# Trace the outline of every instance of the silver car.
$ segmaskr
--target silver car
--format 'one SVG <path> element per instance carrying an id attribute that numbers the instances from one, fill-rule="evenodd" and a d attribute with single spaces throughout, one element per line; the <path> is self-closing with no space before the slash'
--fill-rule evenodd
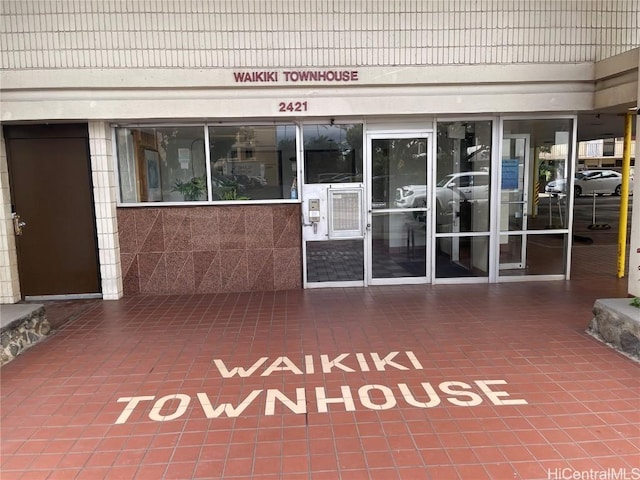
<path id="1" fill-rule="evenodd" d="M 576 174 L 574 181 L 574 190 L 575 196 L 585 195 L 602 194 L 620 195 L 622 187 L 622 174 L 613 170 L 584 170 Z M 558 179 L 548 183 L 545 188 L 546 192 L 554 195 L 566 193 L 566 179 Z M 633 188 L 633 181 L 629 179 L 629 192 L 631 195 Z"/>
<path id="2" fill-rule="evenodd" d="M 436 186 L 436 199 L 439 205 L 443 209 L 453 201 L 461 202 L 466 201 L 485 200 L 488 198 L 489 182 L 489 173 L 481 171 L 474 171 L 470 172 L 460 172 L 447 175 L 440 180 Z M 396 207 L 403 208 L 419 208 L 426 205 L 426 185 L 407 185 L 396 189 Z"/>

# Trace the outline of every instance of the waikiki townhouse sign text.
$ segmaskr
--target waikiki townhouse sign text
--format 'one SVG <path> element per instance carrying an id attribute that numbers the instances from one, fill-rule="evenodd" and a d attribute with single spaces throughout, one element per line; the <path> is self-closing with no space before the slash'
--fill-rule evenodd
<path id="1" fill-rule="evenodd" d="M 359 71 L 355 70 L 316 70 L 296 69 L 298 70 L 246 71 L 234 71 L 233 76 L 235 83 L 251 84 L 260 83 L 277 83 L 281 82 L 290 83 L 317 82 L 355 82 L 359 81 Z"/>
<path id="2" fill-rule="evenodd" d="M 267 70 L 233 71 L 233 79 L 236 84 L 255 85 L 274 84 L 280 85 L 287 84 L 342 84 L 351 84 L 359 82 L 361 73 L 357 70 L 337 69 L 320 70 L 316 69 L 292 69 L 290 70 Z M 274 111 L 280 113 L 295 114 L 314 110 L 307 98 L 294 98 L 292 99 L 278 99 Z"/>
<path id="3" fill-rule="evenodd" d="M 393 386 L 369 384 L 359 386 L 347 385 L 328 388 L 323 386 L 307 387 L 299 386 L 286 393 L 276 388 L 254 389 L 235 402 L 221 402 L 214 404 L 217 392 L 198 392 L 194 398 L 184 393 L 176 393 L 157 398 L 153 395 L 122 397 L 116 401 L 125 405 L 114 424 L 125 424 L 134 412 L 143 409 L 151 420 L 162 422 L 181 418 L 192 403 L 209 419 L 224 417 L 237 417 L 254 404 L 267 416 L 275 415 L 277 405 L 279 413 L 290 412 L 294 414 L 305 414 L 309 412 L 327 413 L 330 408 L 354 411 L 360 408 L 372 410 L 387 410 L 396 407 L 433 408 L 444 403 L 461 407 L 473 407 L 488 401 L 494 405 L 526 405 L 527 400 L 512 397 L 504 390 L 505 380 L 497 379 L 468 381 L 450 380 L 437 383 L 421 382 L 415 384 L 399 383 Z M 262 357 L 249 366 L 232 366 L 221 359 L 214 359 L 213 363 L 224 381 L 230 381 L 254 376 L 269 377 L 275 374 L 299 376 L 305 376 L 310 382 L 313 375 L 339 373 L 423 370 L 422 364 L 412 351 L 381 354 L 375 353 L 345 353 L 332 357 L 328 355 L 306 355 L 297 363 L 284 355 L 270 362 L 268 357 Z"/>

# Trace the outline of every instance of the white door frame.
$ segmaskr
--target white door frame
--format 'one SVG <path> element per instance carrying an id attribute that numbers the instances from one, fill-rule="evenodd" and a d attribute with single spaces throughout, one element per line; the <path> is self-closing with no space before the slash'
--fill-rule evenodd
<path id="1" fill-rule="evenodd" d="M 427 284 L 431 282 L 432 242 L 431 222 L 434 183 L 433 178 L 433 170 L 434 148 L 433 131 L 426 129 L 400 128 L 377 130 L 366 133 L 365 145 L 366 159 L 364 163 L 365 203 L 365 210 L 367 214 L 367 234 L 365 238 L 365 285 L 371 285 Z M 427 184 L 426 209 L 410 209 L 396 208 L 376 209 L 375 213 L 404 213 L 416 211 L 425 211 L 425 242 L 426 254 L 425 277 L 373 278 L 373 256 L 372 243 L 373 237 L 370 232 L 374 211 L 372 207 L 372 165 L 373 153 L 371 147 L 371 141 L 378 139 L 401 139 L 403 138 L 426 138 L 427 146 L 425 159 L 427 176 Z"/>
<path id="2" fill-rule="evenodd" d="M 530 186 L 529 182 L 530 172 L 530 134 L 526 133 L 520 133 L 516 134 L 504 134 L 501 140 L 524 139 L 524 155 L 522 195 L 522 199 L 512 203 L 522 203 L 522 229 L 511 231 L 507 230 L 504 234 L 502 228 L 503 210 L 503 206 L 511 203 L 502 203 L 502 190 L 503 172 L 502 163 L 505 158 L 505 152 L 501 149 L 502 156 L 500 160 L 499 179 L 499 229 L 498 233 L 499 237 L 499 243 L 502 244 L 503 236 L 508 240 L 508 236 L 520 236 L 522 239 L 520 258 L 520 262 L 504 263 L 500 263 L 500 252 L 497 253 L 498 267 L 498 271 L 505 269 L 514 269 L 519 268 L 524 269 L 526 266 L 528 217 L 529 213 L 529 194 Z M 520 181 L 520 172 L 518 172 L 518 181 Z M 507 210 L 507 223 L 509 213 Z"/>

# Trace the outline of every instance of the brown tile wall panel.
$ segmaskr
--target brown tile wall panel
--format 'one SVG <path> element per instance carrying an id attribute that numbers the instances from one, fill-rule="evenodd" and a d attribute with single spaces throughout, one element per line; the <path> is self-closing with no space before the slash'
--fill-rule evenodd
<path id="1" fill-rule="evenodd" d="M 124 290 L 124 295 L 211 293 L 300 289 L 302 284 L 300 205 L 235 205 L 233 206 L 118 208 L 118 222 Z"/>
<path id="2" fill-rule="evenodd" d="M 137 250 L 135 222 L 134 210 L 130 209 L 120 209 L 118 213 L 119 237 L 119 245 L 121 254 L 134 254 Z M 123 263 L 122 269 L 124 275 L 125 267 Z"/>

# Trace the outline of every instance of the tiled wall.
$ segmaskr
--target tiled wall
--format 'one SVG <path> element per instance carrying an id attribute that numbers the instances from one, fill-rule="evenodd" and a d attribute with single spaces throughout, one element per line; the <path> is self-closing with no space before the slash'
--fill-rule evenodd
<path id="1" fill-rule="evenodd" d="M 14 303 L 20 300 L 20 294 L 17 265 L 16 246 L 13 226 L 13 222 L 11 216 L 11 201 L 9 188 L 8 167 L 4 138 L 0 131 L 0 304 L 9 303 Z"/>
<path id="2" fill-rule="evenodd" d="M 105 300 L 122 298 L 122 278 L 119 257 L 118 228 L 116 214 L 116 187 L 117 183 L 115 177 L 111 130 L 108 124 L 104 122 L 90 122 L 88 123 L 95 213 L 96 219 L 96 231 L 98 241 L 102 294 Z"/>
<path id="3" fill-rule="evenodd" d="M 117 210 L 120 247 L 125 296 L 140 294 L 180 294 L 278 290 L 302 288 L 300 206 L 293 204 L 274 205 L 137 208 L 121 208 Z"/>
<path id="4" fill-rule="evenodd" d="M 9 69 L 167 67 L 183 68 L 290 67 L 482 64 L 554 62 L 592 62 L 632 49 L 640 44 L 640 2 L 628 0 L 534 0 L 389 0 L 168 0 L 136 1 L 72 0 L 42 1 L 3 0 L 0 16 L 0 67 Z"/>

